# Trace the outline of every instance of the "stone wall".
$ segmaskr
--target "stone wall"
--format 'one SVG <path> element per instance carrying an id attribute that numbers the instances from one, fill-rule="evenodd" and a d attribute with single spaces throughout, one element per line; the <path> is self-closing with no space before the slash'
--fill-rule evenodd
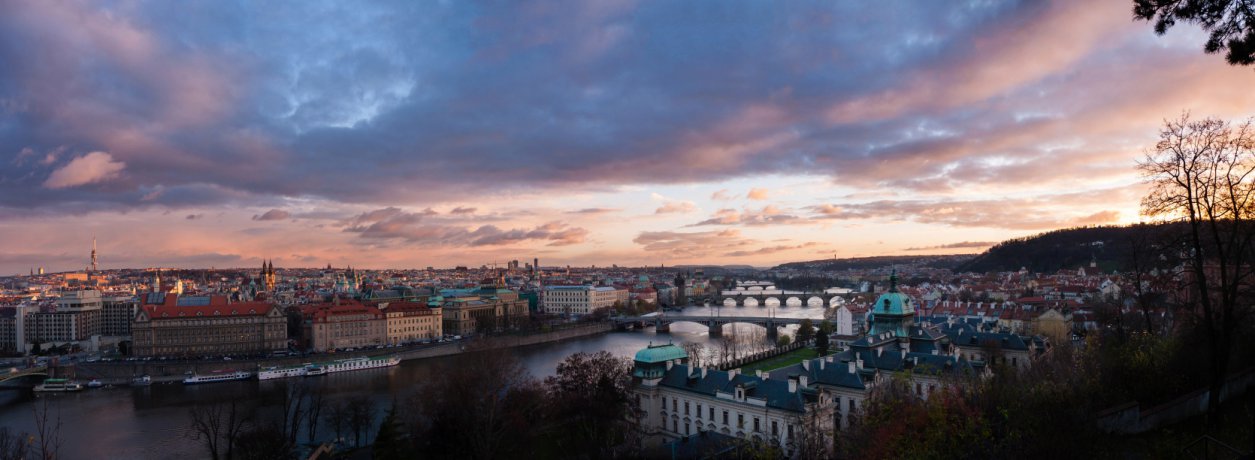
<path id="1" fill-rule="evenodd" d="M 1210 391 L 1205 388 L 1187 394 L 1164 404 L 1143 410 L 1137 402 L 1131 402 L 1110 408 L 1099 413 L 1096 418 L 1096 423 L 1099 428 L 1107 432 L 1125 434 L 1134 434 L 1146 432 L 1196 416 L 1206 412 Z M 1222 402 L 1245 393 L 1255 382 L 1255 369 L 1248 369 L 1231 376 L 1222 388 L 1220 398 Z"/>
<path id="2" fill-rule="evenodd" d="M 570 327 L 548 332 L 516 335 L 495 336 L 397 349 L 372 349 L 297 357 L 288 357 L 261 359 L 245 359 L 226 361 L 134 361 L 83 363 L 58 367 L 55 375 L 82 380 L 98 379 L 107 384 L 127 384 L 136 376 L 148 375 L 156 382 L 182 381 L 186 372 L 209 373 L 218 370 L 242 370 L 255 371 L 260 367 L 300 365 L 304 363 L 329 361 L 367 356 L 398 356 L 402 361 L 438 357 L 460 353 L 469 347 L 484 349 L 510 348 L 564 340 L 608 332 L 614 328 L 611 323 L 597 323 Z"/>

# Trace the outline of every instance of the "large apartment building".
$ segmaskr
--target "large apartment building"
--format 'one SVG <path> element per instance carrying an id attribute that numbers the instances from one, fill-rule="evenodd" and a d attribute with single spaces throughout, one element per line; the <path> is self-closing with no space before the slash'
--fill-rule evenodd
<path id="1" fill-rule="evenodd" d="M 519 298 L 518 293 L 512 290 L 496 287 L 485 287 L 477 290 L 457 292 L 444 292 L 450 296 L 442 296 L 442 320 L 444 333 L 464 335 L 485 329 L 492 330 L 506 329 L 515 322 L 525 318 L 529 315 L 527 300 Z"/>
<path id="2" fill-rule="evenodd" d="M 432 308 L 424 302 L 402 301 L 394 301 L 381 304 L 382 310 L 386 318 L 387 344 L 399 344 L 428 339 L 439 339 L 442 335 L 442 309 L 438 306 Z"/>
<path id="3" fill-rule="evenodd" d="M 182 296 L 164 293 L 153 293 L 146 296 L 132 324 L 133 354 L 137 356 L 166 356 L 189 357 L 208 355 L 262 354 L 287 349 L 286 320 L 280 308 L 265 302 L 230 302 L 226 296 Z"/>
<path id="4" fill-rule="evenodd" d="M 595 286 L 587 285 L 565 286 L 556 285 L 554 286 L 545 286 L 543 300 L 545 312 L 551 314 L 587 314 L 597 309 L 611 306 L 617 302 L 626 302 L 628 291 L 606 286 Z"/>
<path id="5" fill-rule="evenodd" d="M 366 347 L 386 344 L 388 339 L 387 318 L 379 308 L 362 304 L 354 300 L 345 300 L 337 298 L 330 303 L 315 304 L 301 307 L 303 321 L 302 334 L 305 348 L 322 351 L 337 349 Z"/>

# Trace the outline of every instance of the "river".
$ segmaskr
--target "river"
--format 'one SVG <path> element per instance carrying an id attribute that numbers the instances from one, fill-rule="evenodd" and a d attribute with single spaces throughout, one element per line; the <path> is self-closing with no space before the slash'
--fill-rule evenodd
<path id="1" fill-rule="evenodd" d="M 291 380 L 257 381 L 253 380 L 200 385 L 162 384 L 144 388 L 123 387 L 86 390 L 80 393 L 36 395 L 29 390 L 0 391 L 0 425 L 19 432 L 35 433 L 34 412 L 46 403 L 50 415 L 62 421 L 60 454 L 63 458 L 128 459 L 186 459 L 208 457 L 202 445 L 189 437 L 189 408 L 198 402 L 235 400 L 268 403 L 278 400 Z M 509 350 L 534 377 L 543 378 L 553 374 L 558 363 L 567 356 L 579 352 L 608 351 L 616 355 L 630 357 L 649 343 L 682 342 L 713 343 L 705 326 L 688 323 L 672 324 L 670 332 L 657 332 L 652 329 L 611 333 Z M 330 402 L 364 394 L 373 399 L 380 418 L 394 399 L 403 399 L 417 383 L 439 376 L 433 375 L 440 364 L 457 364 L 458 355 L 439 358 L 407 361 L 395 367 L 329 375 L 308 379 L 321 387 Z M 767 316 L 795 318 L 821 318 L 823 308 L 709 307 L 687 307 L 679 315 Z M 754 325 L 738 325 L 735 333 L 749 336 L 764 330 Z M 334 437 L 327 429 L 319 428 L 320 439 Z M 729 334 L 731 326 L 725 326 L 725 337 Z M 782 329 L 782 333 L 793 334 L 792 330 Z"/>

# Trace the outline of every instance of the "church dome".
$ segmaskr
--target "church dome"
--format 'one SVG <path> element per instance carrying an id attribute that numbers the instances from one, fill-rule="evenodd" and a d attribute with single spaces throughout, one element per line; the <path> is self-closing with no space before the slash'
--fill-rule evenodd
<path id="1" fill-rule="evenodd" d="M 910 315 L 914 314 L 914 308 L 910 298 L 906 295 L 898 291 L 896 270 L 890 275 L 890 286 L 889 290 L 878 298 L 873 307 L 872 313 L 876 314 L 899 315 Z"/>
<path id="2" fill-rule="evenodd" d="M 684 349 L 673 344 L 667 344 L 663 345 L 651 345 L 637 352 L 634 359 L 639 363 L 658 363 L 678 359 L 687 359 L 688 356 Z"/>

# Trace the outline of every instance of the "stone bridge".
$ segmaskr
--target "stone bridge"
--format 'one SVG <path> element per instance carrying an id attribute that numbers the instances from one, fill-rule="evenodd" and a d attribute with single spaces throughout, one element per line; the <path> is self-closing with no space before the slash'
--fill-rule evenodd
<path id="1" fill-rule="evenodd" d="M 29 368 L 14 370 L 15 371 L 0 374 L 0 385 L 4 385 L 8 386 L 16 382 L 36 383 L 34 377 L 49 377 L 48 368 L 45 366 L 35 366 Z"/>
<path id="2" fill-rule="evenodd" d="M 686 322 L 707 325 L 710 337 L 717 337 L 722 335 L 722 327 L 727 324 L 754 324 L 765 328 L 767 332 L 767 337 L 774 341 L 778 336 L 778 328 L 782 326 L 800 324 L 805 318 L 791 318 L 744 316 L 703 316 L 665 315 L 625 317 L 612 318 L 617 327 L 621 329 L 630 324 L 645 326 L 653 326 L 660 332 L 669 331 L 671 323 Z"/>
<path id="3" fill-rule="evenodd" d="M 711 303 L 716 306 L 733 307 L 739 306 L 752 307 L 826 307 L 833 308 L 844 304 L 853 293 L 843 289 L 838 292 L 807 292 L 770 289 L 754 289 L 746 290 L 739 289 L 735 290 L 724 290 L 711 296 Z"/>

